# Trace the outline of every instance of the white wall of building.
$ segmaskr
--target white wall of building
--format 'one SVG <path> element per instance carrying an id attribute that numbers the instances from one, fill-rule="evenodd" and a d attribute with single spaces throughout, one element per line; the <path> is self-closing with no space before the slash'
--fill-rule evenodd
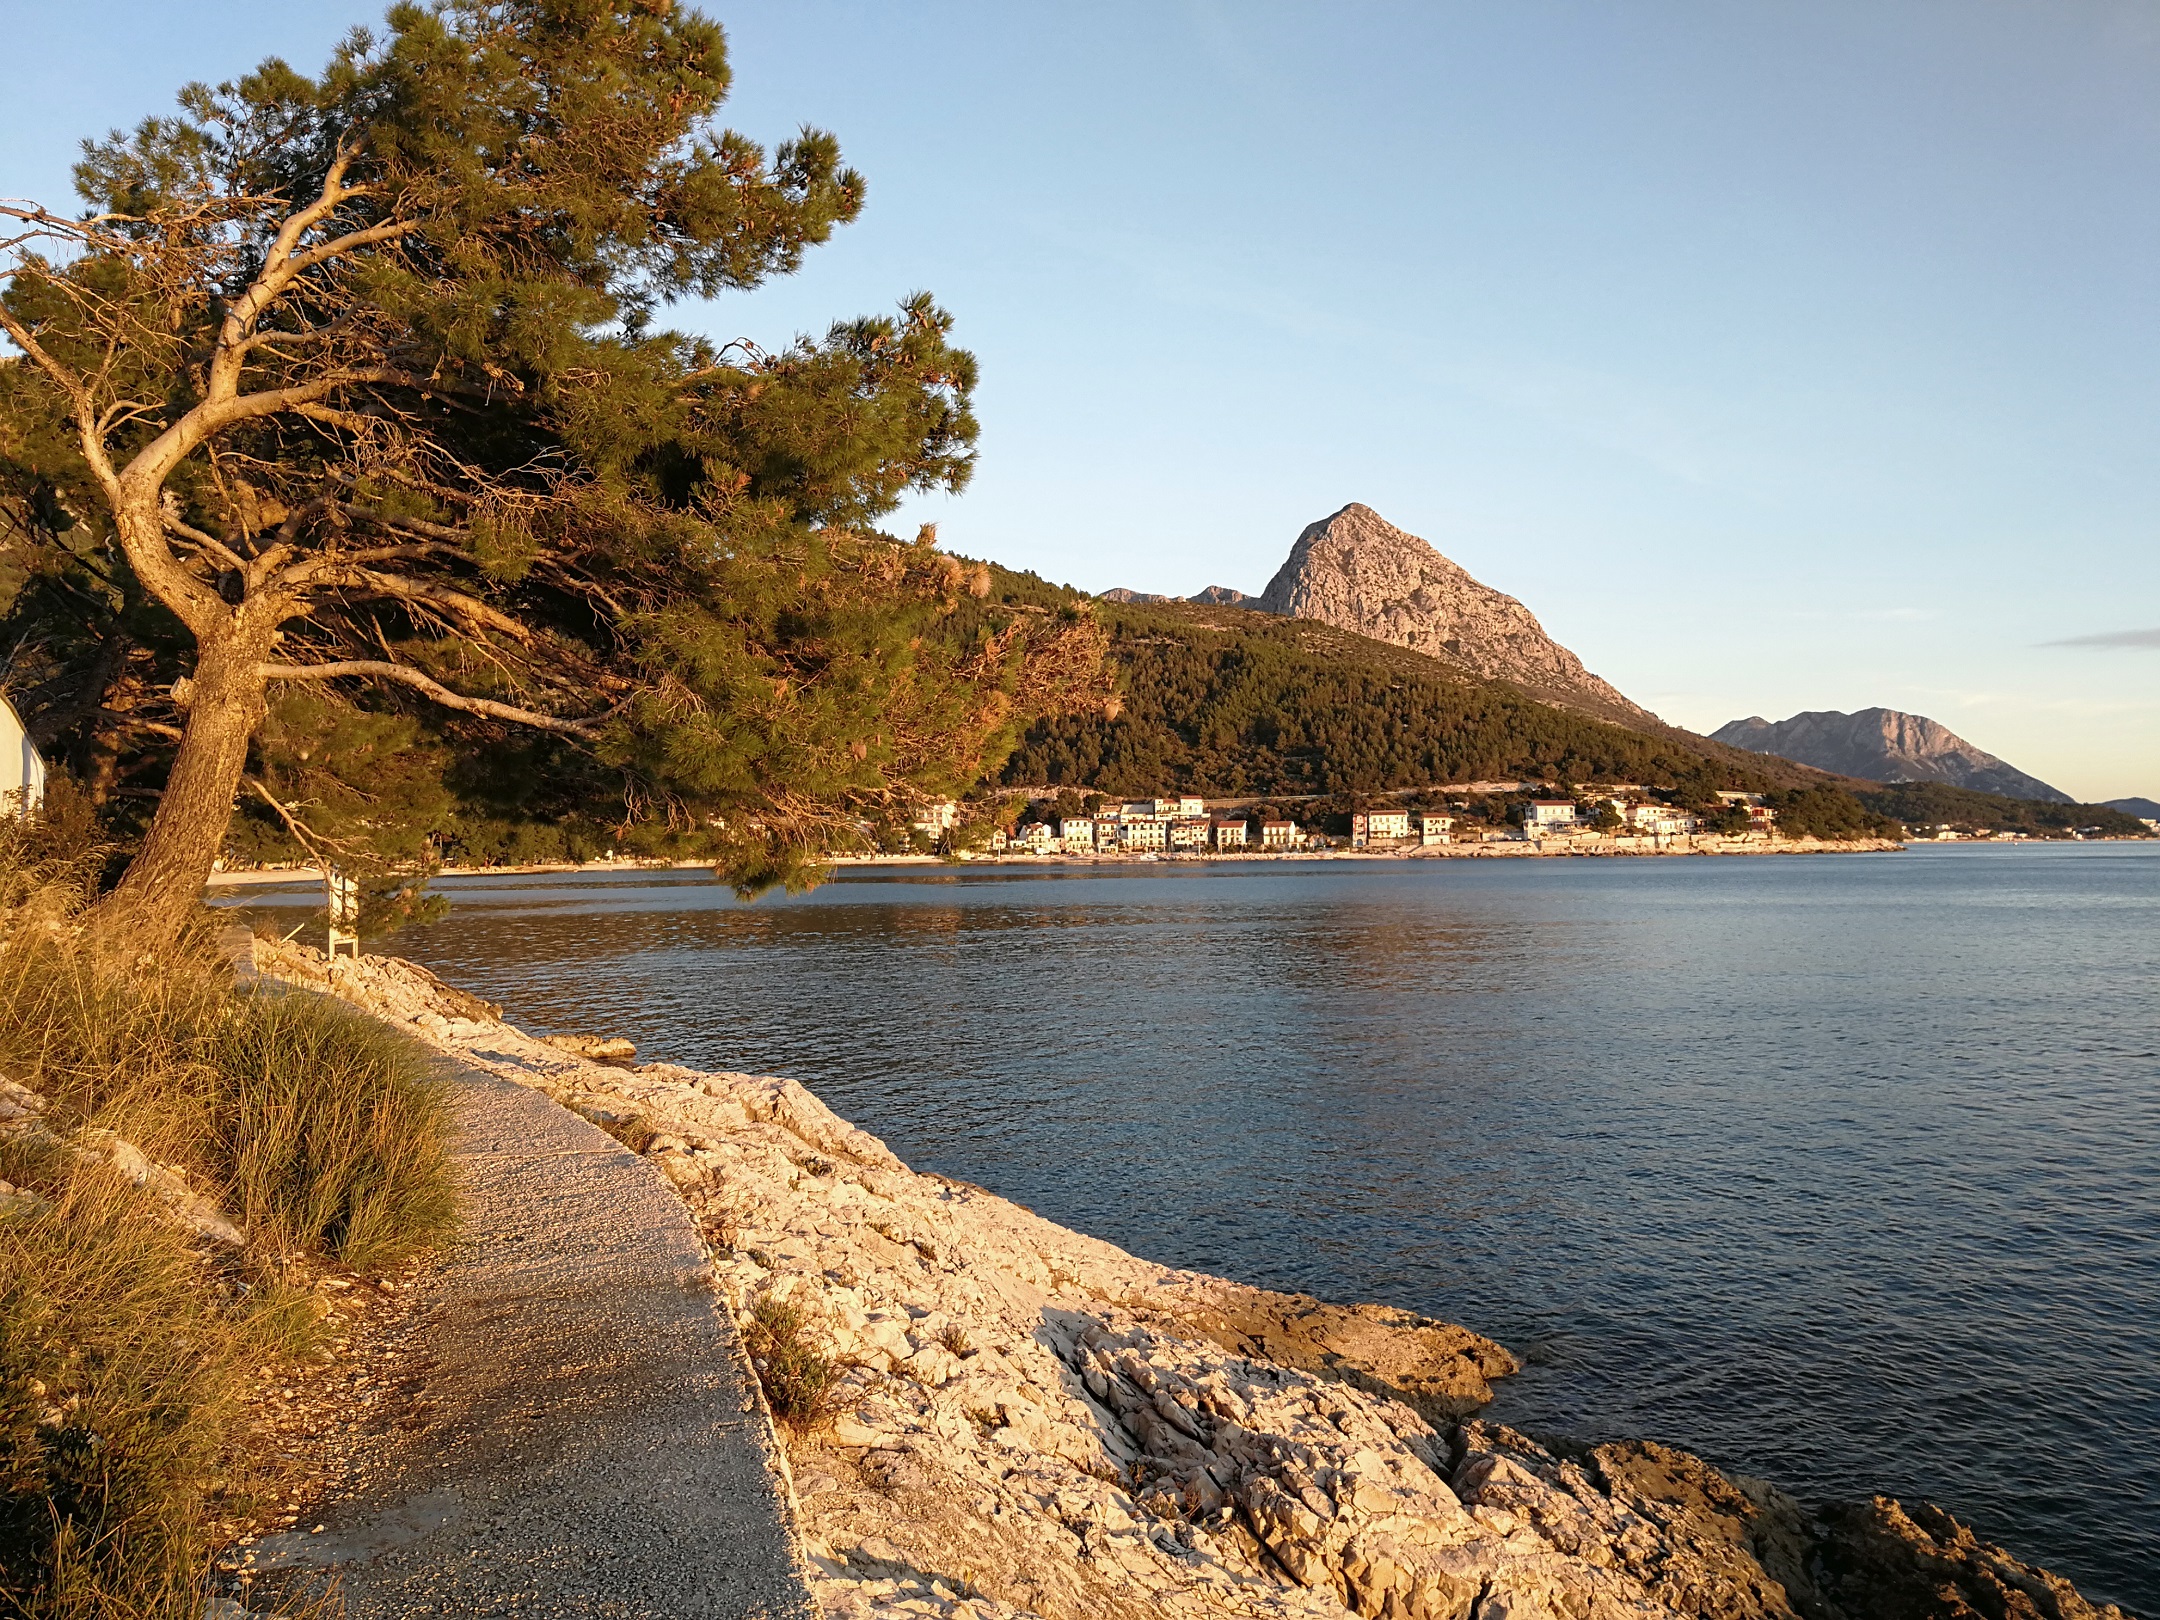
<path id="1" fill-rule="evenodd" d="M 44 762 L 30 740 L 17 713 L 4 697 L 0 697 L 0 808 L 19 814 L 36 805 L 41 799 L 45 782 Z"/>

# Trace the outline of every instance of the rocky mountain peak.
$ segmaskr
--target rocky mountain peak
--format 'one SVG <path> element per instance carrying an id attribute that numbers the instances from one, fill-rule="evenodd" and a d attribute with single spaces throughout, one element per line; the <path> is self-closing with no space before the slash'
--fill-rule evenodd
<path id="1" fill-rule="evenodd" d="M 1353 503 L 1302 531 L 1287 558 L 1255 605 L 1268 612 L 1317 621 L 1452 662 L 1481 676 L 1508 681 L 1549 702 L 1633 724 L 1657 719 L 1585 668 L 1578 656 L 1549 638 L 1536 618 L 1519 600 L 1486 586 L 1424 540 L 1394 526 L 1365 504 Z"/>
<path id="2" fill-rule="evenodd" d="M 2072 803 L 2070 796 L 1973 745 L 1931 718 L 1878 706 L 1855 712 L 1807 711 L 1775 723 L 1758 716 L 1732 722 L 1712 734 L 1715 741 L 1853 777 L 1882 782 L 1937 782 L 2015 798 L 2058 803 Z"/>

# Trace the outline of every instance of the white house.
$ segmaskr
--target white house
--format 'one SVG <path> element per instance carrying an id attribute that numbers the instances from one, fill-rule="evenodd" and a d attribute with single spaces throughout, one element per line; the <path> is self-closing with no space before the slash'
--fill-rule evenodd
<path id="1" fill-rule="evenodd" d="M 1031 823 L 1020 830 L 1017 841 L 1031 854 L 1044 855 L 1060 852 L 1061 838 L 1049 825 L 1042 823 Z"/>
<path id="2" fill-rule="evenodd" d="M 1303 842 L 1297 823 L 1285 820 L 1266 820 L 1261 823 L 1261 848 L 1268 850 L 1278 850 L 1296 847 Z"/>
<path id="3" fill-rule="evenodd" d="M 1418 837 L 1421 844 L 1431 845 L 1449 841 L 1455 817 L 1422 812 L 1415 818 Z"/>
<path id="4" fill-rule="evenodd" d="M 1351 847 L 1365 848 L 1376 842 L 1407 838 L 1410 830 L 1410 814 L 1402 811 L 1355 812 L 1351 817 Z"/>
<path id="5" fill-rule="evenodd" d="M 1214 847 L 1219 850 L 1242 849 L 1248 846 L 1248 825 L 1243 819 L 1215 819 L 1212 828 Z"/>
<path id="6" fill-rule="evenodd" d="M 1203 817 L 1180 817 L 1168 823 L 1168 842 L 1172 849 L 1205 849 L 1209 840 L 1209 822 Z"/>
<path id="7" fill-rule="evenodd" d="M 1164 850 L 1167 846 L 1167 825 L 1164 821 L 1150 817 L 1120 820 L 1118 831 L 1120 847 L 1129 851 Z"/>
<path id="8" fill-rule="evenodd" d="M 942 799 L 926 802 L 918 806 L 915 816 L 910 824 L 912 828 L 934 837 L 950 831 L 957 822 L 958 806 L 956 800 Z"/>
<path id="9" fill-rule="evenodd" d="M 31 742 L 17 712 L 4 697 L 0 697 L 0 813 L 24 815 L 41 801 L 45 783 L 45 767 L 41 756 Z"/>
<path id="10" fill-rule="evenodd" d="M 1125 802 L 1122 813 L 1126 817 L 1152 817 L 1166 820 L 1206 815 L 1205 799 L 1189 796 L 1174 798 L 1159 797 L 1147 800 Z"/>
<path id="11" fill-rule="evenodd" d="M 1627 824 L 1638 832 L 1645 832 L 1655 836 L 1681 836 L 1691 834 L 1696 830 L 1697 822 L 1693 816 L 1666 805 L 1655 803 L 1635 803 L 1628 805 L 1622 813 Z"/>
<path id="12" fill-rule="evenodd" d="M 1092 817 L 1068 817 L 1060 819 L 1057 830 L 1066 853 L 1091 852 L 1097 847 L 1097 823 Z"/>
<path id="13" fill-rule="evenodd" d="M 1534 800 L 1525 806 L 1523 818 L 1526 830 L 1534 834 L 1549 831 L 1571 830 L 1577 822 L 1577 807 L 1572 801 L 1550 800 Z"/>

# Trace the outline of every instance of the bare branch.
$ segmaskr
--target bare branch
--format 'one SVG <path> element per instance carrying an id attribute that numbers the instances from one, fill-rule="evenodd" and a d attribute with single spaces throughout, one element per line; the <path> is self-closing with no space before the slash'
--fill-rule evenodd
<path id="1" fill-rule="evenodd" d="M 262 664 L 257 667 L 266 680 L 318 680 L 351 677 L 371 677 L 394 681 L 412 687 L 445 707 L 586 739 L 598 736 L 605 714 L 587 719 L 569 719 L 547 715 L 490 700 L 456 693 L 424 673 L 401 664 L 371 660 L 348 660 L 312 665 Z"/>
<path id="2" fill-rule="evenodd" d="M 166 530 L 218 559 L 231 569 L 245 573 L 247 562 L 216 538 L 185 523 L 174 509 L 173 497 L 168 490 L 161 516 Z"/>
<path id="3" fill-rule="evenodd" d="M 128 484 L 155 489 L 186 455 L 214 434 L 242 422 L 267 417 L 320 401 L 344 388 L 374 383 L 408 386 L 427 393 L 440 386 L 392 367 L 359 367 L 332 372 L 306 383 L 244 395 L 231 394 L 199 403 L 137 453 L 121 476 Z"/>
<path id="4" fill-rule="evenodd" d="M 305 418 L 341 428 L 354 433 L 363 433 L 375 426 L 374 420 L 361 414 L 318 404 L 304 404 L 294 407 L 295 413 Z"/>
<path id="5" fill-rule="evenodd" d="M 272 809 L 283 823 L 296 842 L 328 872 L 333 864 L 328 856 L 341 852 L 349 846 L 346 841 L 330 839 L 309 829 L 259 780 L 252 776 L 243 776 L 242 781 L 257 793 Z"/>
<path id="6" fill-rule="evenodd" d="M 518 620 L 469 595 L 448 587 L 416 581 L 368 568 L 331 568 L 326 583 L 349 584 L 366 594 L 436 606 L 463 618 L 469 623 L 489 628 L 529 646 L 533 632 Z"/>
<path id="7" fill-rule="evenodd" d="M 4 303 L 0 303 L 0 330 L 69 397 L 80 423 L 86 426 L 94 417 L 87 391 L 80 378 L 56 361 L 39 343 L 30 330 Z"/>
<path id="8" fill-rule="evenodd" d="M 100 708 L 94 711 L 96 718 L 110 723 L 114 729 L 144 732 L 178 742 L 185 737 L 181 727 L 137 717 L 127 713 L 106 708 Z"/>

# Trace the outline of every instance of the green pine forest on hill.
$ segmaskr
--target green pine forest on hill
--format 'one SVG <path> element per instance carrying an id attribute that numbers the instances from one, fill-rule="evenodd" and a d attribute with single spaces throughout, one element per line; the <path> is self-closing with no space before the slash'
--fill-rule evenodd
<path id="1" fill-rule="evenodd" d="M 1114 719 L 1089 713 L 1032 726 L 1004 769 L 1008 785 L 1084 785 L 1103 792 L 1137 794 L 1158 788 L 1222 797 L 1372 792 L 1483 779 L 1637 782 L 1709 791 L 1726 787 L 1765 789 L 1819 779 L 1816 773 L 1709 745 L 1717 759 L 1673 741 L 1552 707 L 1503 684 L 1462 674 L 1424 655 L 1325 626 L 1236 608 L 1099 602 L 1098 607 L 1118 669 L 1122 707 Z"/>
<path id="2" fill-rule="evenodd" d="M 1333 802 L 1481 780 L 1643 784 L 1679 805 L 1707 810 L 1719 789 L 1755 790 L 1779 810 L 1781 828 L 1828 838 L 1897 835 L 1901 823 L 1979 825 L 2045 834 L 2083 826 L 2137 836 L 2143 825 L 2105 807 L 2033 805 L 1953 788 L 1954 806 L 1907 787 L 1861 792 L 1821 772 L 1677 731 L 1643 732 L 1550 706 L 1508 685 L 1464 673 L 1425 655 L 1323 625 L 1231 607 L 1099 601 L 1095 607 L 1109 636 L 1122 704 L 1115 716 L 1084 712 L 1040 721 L 1028 730 L 1001 773 L 1007 788 L 1070 788 L 1112 795 L 1175 791 L 1220 798 L 1323 797 Z M 1049 610 L 1070 602 L 1070 595 L 1033 577 L 998 570 L 994 598 Z"/>
<path id="3" fill-rule="evenodd" d="M 2136 818 L 2103 805 L 2058 803 L 2015 799 L 1935 782 L 1910 782 L 1860 790 L 1856 796 L 1871 810 L 1916 829 L 1945 827 L 1964 832 L 1992 830 L 2023 833 L 2035 837 L 2059 837 L 2074 831 L 2095 831 L 2109 837 L 2150 837 L 2150 830 Z"/>

